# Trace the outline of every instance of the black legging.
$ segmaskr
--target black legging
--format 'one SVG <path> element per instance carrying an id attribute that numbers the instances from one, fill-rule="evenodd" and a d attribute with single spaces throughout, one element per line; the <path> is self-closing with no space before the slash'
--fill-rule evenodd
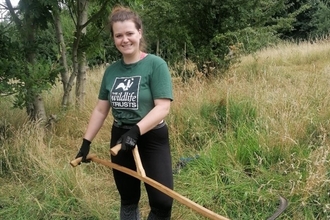
<path id="1" fill-rule="evenodd" d="M 163 127 L 151 130 L 140 137 L 137 144 L 143 167 L 147 176 L 152 179 L 172 189 L 173 188 L 172 164 L 170 151 L 168 129 L 166 123 Z M 124 205 L 138 204 L 141 192 L 140 185 L 140 180 L 119 171 L 113 170 L 114 179 L 121 198 L 121 204 Z M 172 207 L 173 199 L 156 189 L 146 184 L 145 185 L 149 200 L 149 204 L 151 208 L 151 212 L 157 216 L 162 217 L 170 217 Z M 135 162 L 133 157 L 132 152 L 119 151 L 118 156 L 111 156 L 112 162 L 131 169 L 136 170 Z M 111 133 L 111 141 L 110 146 L 115 146 L 117 141 L 128 129 L 119 128 L 113 125 Z"/>

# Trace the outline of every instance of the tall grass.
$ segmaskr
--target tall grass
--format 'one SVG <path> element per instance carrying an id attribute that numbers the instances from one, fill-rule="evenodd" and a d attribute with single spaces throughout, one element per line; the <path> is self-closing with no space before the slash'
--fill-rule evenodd
<path id="1" fill-rule="evenodd" d="M 330 217 L 329 182 L 330 174 L 329 169 L 330 95 L 328 91 L 330 84 L 330 43 L 324 40 L 313 44 L 309 43 L 294 44 L 286 43 L 242 58 L 241 62 L 231 67 L 225 75 L 208 79 L 201 77 L 194 77 L 184 82 L 178 78 L 173 78 L 175 98 L 167 121 L 170 131 L 175 183 L 175 191 L 219 214 L 234 219 L 265 219 L 277 209 L 279 194 L 289 199 L 289 206 L 280 219 L 326 219 Z M 61 85 L 57 86 L 44 96 L 47 112 L 58 116 L 58 121 L 50 128 L 45 130 L 27 120 L 24 112 L 9 108 L 10 100 L 1 99 L 0 148 L 0 219 L 118 219 L 119 197 L 113 182 L 111 170 L 96 164 L 84 164 L 76 168 L 70 167 L 69 161 L 73 159 L 78 149 L 91 112 L 96 102 L 99 84 L 103 70 L 90 70 L 88 81 L 86 104 L 82 110 L 71 108 L 63 111 L 59 108 L 61 100 Z M 92 144 L 92 151 L 104 158 L 108 158 L 109 133 L 112 122 L 111 115 Z M 204 218 L 175 201 L 172 219 L 204 219 Z M 140 206 L 144 220 L 149 212 L 148 199 L 143 191 Z"/>

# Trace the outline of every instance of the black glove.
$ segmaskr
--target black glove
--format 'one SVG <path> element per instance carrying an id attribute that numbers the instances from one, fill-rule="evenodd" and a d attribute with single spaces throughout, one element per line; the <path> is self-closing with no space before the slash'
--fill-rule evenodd
<path id="1" fill-rule="evenodd" d="M 134 149 L 141 134 L 140 135 L 140 130 L 138 126 L 136 125 L 134 125 L 131 129 L 121 136 L 121 137 L 117 142 L 117 144 L 121 143 L 121 150 L 128 151 L 132 150 Z"/>
<path id="2" fill-rule="evenodd" d="M 91 160 L 87 160 L 86 157 L 88 155 L 90 148 L 90 146 L 91 142 L 89 140 L 85 139 L 84 138 L 80 149 L 76 157 L 77 158 L 82 157 L 82 161 L 80 162 L 89 163 L 90 161 Z"/>

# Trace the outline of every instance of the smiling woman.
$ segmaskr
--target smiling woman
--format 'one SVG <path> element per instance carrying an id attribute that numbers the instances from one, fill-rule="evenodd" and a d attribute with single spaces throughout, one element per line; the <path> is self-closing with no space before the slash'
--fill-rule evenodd
<path id="1" fill-rule="evenodd" d="M 119 22 L 114 22 L 112 26 L 112 30 L 114 38 L 114 41 L 117 49 L 122 53 L 124 61 L 126 64 L 130 64 L 135 63 L 141 59 L 142 51 L 140 51 L 140 41 L 142 36 L 141 34 L 142 30 L 141 29 L 137 29 L 135 24 L 134 22 L 130 20 L 125 20 L 127 21 Z"/>
<path id="2" fill-rule="evenodd" d="M 82 162 L 89 162 L 87 156 L 90 150 L 91 143 L 102 126 L 111 108 L 111 114 L 114 120 L 111 130 L 110 147 L 115 147 L 119 144 L 120 152 L 115 156 L 111 154 L 111 161 L 121 166 L 134 170 L 135 164 L 132 150 L 137 147 L 146 173 L 148 177 L 173 190 L 173 177 L 169 139 L 169 133 L 165 118 L 169 112 L 173 96 L 171 75 L 166 62 L 161 57 L 146 53 L 143 41 L 142 21 L 137 13 L 128 8 L 121 6 L 114 7 L 109 17 L 109 27 L 116 47 L 123 57 L 112 64 L 105 70 L 99 90 L 98 101 L 92 113 L 85 133 L 82 139 L 82 144 L 76 158 L 82 158 Z M 119 171 L 113 170 L 114 180 L 121 198 L 119 214 L 121 220 L 128 219 L 140 219 L 139 204 L 141 192 L 140 180 Z M 145 188 L 148 195 L 150 210 L 147 220 L 169 220 L 171 215 L 173 199 L 145 183 Z"/>

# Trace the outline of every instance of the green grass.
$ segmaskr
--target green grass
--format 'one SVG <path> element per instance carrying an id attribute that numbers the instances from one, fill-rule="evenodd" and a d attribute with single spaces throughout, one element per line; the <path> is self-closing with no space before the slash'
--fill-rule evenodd
<path id="1" fill-rule="evenodd" d="M 329 155 L 330 149 L 330 96 L 329 92 L 330 72 L 330 44 L 326 41 L 313 44 L 305 43 L 298 45 L 288 43 L 266 49 L 250 56 L 242 57 L 241 61 L 230 68 L 228 72 L 212 79 L 204 79 L 199 72 L 185 82 L 173 77 L 175 99 L 172 105 L 171 112 L 166 120 L 169 126 L 174 168 L 175 191 L 214 212 L 232 219 L 267 219 L 277 208 L 280 194 L 288 199 L 289 206 L 280 219 L 328 219 L 330 215 L 329 191 L 330 187 Z M 58 119 L 52 127 L 46 130 L 28 121 L 24 111 L 10 108 L 10 97 L 0 98 L 0 219 L 17 219 L 21 220 L 38 219 L 81 219 L 88 220 L 119 219 L 118 215 L 120 203 L 113 179 L 111 169 L 92 163 L 72 168 L 69 163 L 76 155 L 91 112 L 96 102 L 99 83 L 102 75 L 102 70 L 93 70 L 88 76 L 86 103 L 85 109 L 77 110 L 73 107 L 63 112 L 60 108 L 62 89 L 61 85 L 54 87 L 49 93 L 43 94 L 48 114 L 56 114 Z M 99 157 L 107 159 L 110 131 L 112 120 L 111 115 L 93 142 L 91 151 L 97 153 Z M 206 219 L 175 200 L 172 219 Z M 147 196 L 143 189 L 140 205 L 142 215 L 145 220 L 149 210 Z M 188 158 L 192 159 L 177 170 L 178 162 Z M 195 70 L 194 65 L 189 68 Z"/>

